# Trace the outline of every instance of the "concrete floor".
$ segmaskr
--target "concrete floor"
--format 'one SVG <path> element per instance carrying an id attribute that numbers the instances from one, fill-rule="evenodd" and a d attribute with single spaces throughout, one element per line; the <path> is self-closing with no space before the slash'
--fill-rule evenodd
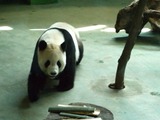
<path id="1" fill-rule="evenodd" d="M 123 31 L 118 34 L 114 33 L 114 26 L 117 13 L 120 8 L 129 4 L 132 0 L 126 0 L 113 2 L 112 0 L 59 0 L 59 3 L 55 4 L 45 5 L 0 5 L 0 29 L 3 26 L 7 26 L 12 30 L 0 30 L 0 110 L 0 120 L 43 120 L 48 114 L 48 107 L 59 104 L 66 104 L 74 102 L 83 102 L 95 104 L 106 107 L 114 114 L 114 120 L 158 120 L 160 117 L 160 73 L 160 35 L 149 32 L 142 32 L 132 52 L 132 55 L 127 67 L 125 75 L 125 82 L 126 88 L 120 91 L 112 90 L 108 88 L 109 83 L 114 83 L 117 66 L 117 62 L 122 52 L 127 36 L 127 34 Z M 77 69 L 75 84 L 75 86 L 72 90 L 65 92 L 48 92 L 42 95 L 39 101 L 31 104 L 27 100 L 27 77 L 30 69 L 35 43 L 43 31 L 39 29 L 44 29 L 48 27 L 56 21 L 65 21 L 79 28 L 81 37 L 82 37 L 85 49 L 84 59 Z M 93 26 L 97 29 L 86 29 L 87 26 Z M 150 27 L 149 25 L 144 27 Z"/>

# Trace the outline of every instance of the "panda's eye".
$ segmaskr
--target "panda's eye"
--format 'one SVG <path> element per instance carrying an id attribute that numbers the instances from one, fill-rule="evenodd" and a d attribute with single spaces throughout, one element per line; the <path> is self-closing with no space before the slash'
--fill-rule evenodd
<path id="1" fill-rule="evenodd" d="M 61 65 L 60 61 L 57 62 L 57 63 L 57 64 L 60 69 Z"/>
<path id="2" fill-rule="evenodd" d="M 50 61 L 48 59 L 45 63 L 45 67 L 47 68 L 50 64 Z"/>

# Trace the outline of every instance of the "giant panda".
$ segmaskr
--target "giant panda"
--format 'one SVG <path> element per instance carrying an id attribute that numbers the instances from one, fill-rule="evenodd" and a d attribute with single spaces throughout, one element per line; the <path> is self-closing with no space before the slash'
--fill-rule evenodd
<path id="1" fill-rule="evenodd" d="M 28 97 L 31 102 L 37 101 L 38 100 L 40 91 L 43 90 L 44 86 L 45 86 L 48 79 L 51 80 L 57 79 L 59 80 L 59 84 L 56 88 L 60 91 L 65 91 L 69 90 L 74 87 L 74 82 L 76 67 L 81 61 L 83 57 L 83 46 L 82 41 L 80 41 L 79 33 L 78 33 L 74 27 L 67 23 L 61 22 L 57 22 L 49 27 L 46 31 L 44 31 L 38 40 L 35 48 L 32 62 L 30 72 L 28 78 Z"/>

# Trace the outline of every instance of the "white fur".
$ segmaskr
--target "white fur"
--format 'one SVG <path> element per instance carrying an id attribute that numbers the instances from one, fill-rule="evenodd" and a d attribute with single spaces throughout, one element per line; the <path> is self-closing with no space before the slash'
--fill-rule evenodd
<path id="1" fill-rule="evenodd" d="M 55 29 L 50 29 L 52 30 L 49 30 L 42 35 L 40 39 L 43 40 L 44 40 L 49 44 L 61 45 L 64 41 L 64 39 L 63 35 L 59 30 Z"/>
<path id="2" fill-rule="evenodd" d="M 38 62 L 41 69 L 45 74 L 53 78 L 59 74 L 59 73 L 63 71 L 66 65 L 66 53 L 61 51 L 60 47 L 54 44 L 48 44 L 47 48 L 45 50 L 41 51 L 38 50 Z M 44 65 L 47 60 L 50 60 L 51 63 L 46 69 L 45 65 Z M 57 64 L 58 61 L 60 61 L 61 65 L 60 69 Z M 52 72 L 57 73 L 54 76 L 51 74 Z"/>
<path id="3" fill-rule="evenodd" d="M 75 47 L 76 52 L 75 50 L 76 54 L 75 52 L 76 56 L 76 61 L 78 61 L 79 57 L 79 53 L 80 55 L 79 51 L 77 39 L 81 38 L 79 36 L 79 35 L 78 31 L 75 29 L 77 28 L 75 28 L 69 24 L 64 22 L 56 22 L 56 23 L 50 26 L 50 28 L 61 28 L 67 30 L 71 35 L 72 36 Z"/>

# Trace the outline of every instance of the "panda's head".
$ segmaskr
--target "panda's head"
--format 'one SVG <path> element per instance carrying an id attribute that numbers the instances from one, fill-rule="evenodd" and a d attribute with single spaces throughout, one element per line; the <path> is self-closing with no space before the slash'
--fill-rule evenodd
<path id="1" fill-rule="evenodd" d="M 38 63 L 40 68 L 42 72 L 50 78 L 53 79 L 61 72 L 63 71 L 66 65 L 66 54 L 65 49 L 66 51 L 66 45 L 64 41 L 62 44 L 58 45 L 51 43 L 47 43 L 46 41 L 42 40 L 40 40 L 38 44 Z"/>

